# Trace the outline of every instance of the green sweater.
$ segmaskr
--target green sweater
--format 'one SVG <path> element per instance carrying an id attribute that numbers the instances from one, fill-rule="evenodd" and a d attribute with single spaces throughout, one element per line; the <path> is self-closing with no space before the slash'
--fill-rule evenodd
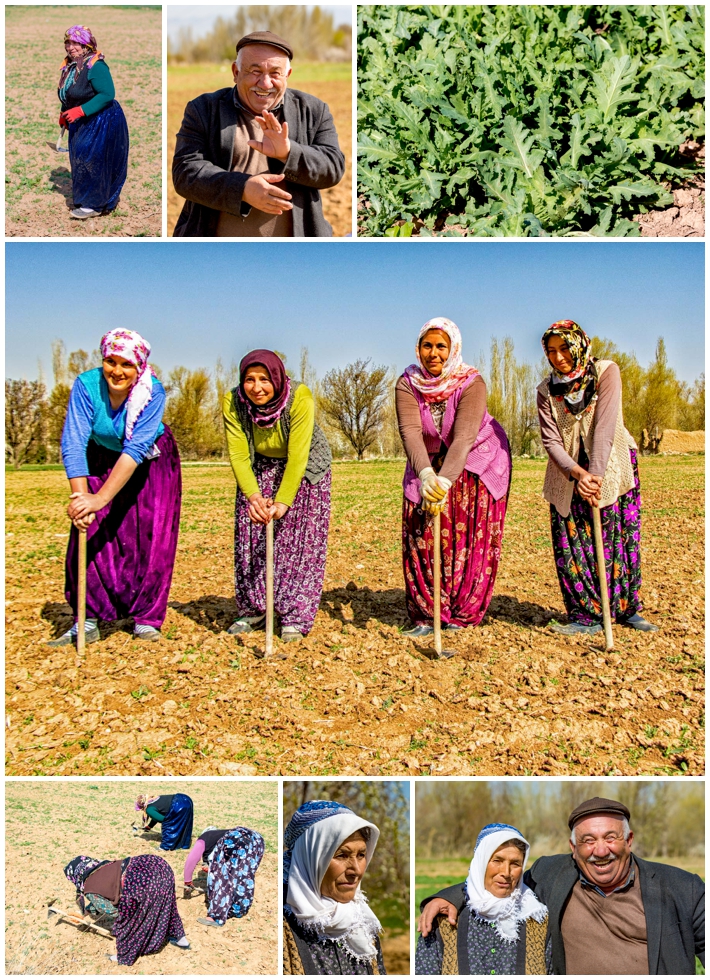
<path id="1" fill-rule="evenodd" d="M 81 106 L 85 116 L 96 114 L 108 106 L 115 99 L 115 88 L 109 68 L 104 61 L 98 60 L 89 70 L 88 78 L 96 94 L 93 98 Z"/>
<path id="2" fill-rule="evenodd" d="M 314 430 L 315 414 L 314 399 L 309 389 L 303 383 L 296 390 L 290 412 L 291 426 L 287 444 L 280 420 L 273 426 L 266 428 L 253 425 L 252 430 L 256 452 L 269 458 L 288 459 L 275 502 L 291 506 L 305 474 Z M 223 402 L 223 413 L 230 461 L 239 489 L 247 498 L 260 491 L 251 465 L 248 442 L 236 413 L 231 392 L 226 392 Z"/>

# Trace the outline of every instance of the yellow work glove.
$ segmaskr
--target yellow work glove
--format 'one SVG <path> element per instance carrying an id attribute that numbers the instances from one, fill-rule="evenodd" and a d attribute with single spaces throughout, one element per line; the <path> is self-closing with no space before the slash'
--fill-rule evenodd
<path id="1" fill-rule="evenodd" d="M 436 502 L 422 499 L 421 506 L 423 511 L 432 515 L 441 514 L 446 507 L 447 499 L 445 496 L 444 499 Z"/>
<path id="2" fill-rule="evenodd" d="M 432 467 L 426 467 L 419 474 L 421 485 L 421 495 L 423 500 L 436 503 L 444 500 L 448 491 L 451 487 L 451 483 L 448 479 L 436 474 Z"/>

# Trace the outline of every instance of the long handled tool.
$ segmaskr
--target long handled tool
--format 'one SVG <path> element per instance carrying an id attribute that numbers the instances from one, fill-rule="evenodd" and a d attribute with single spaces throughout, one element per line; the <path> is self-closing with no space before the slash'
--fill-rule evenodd
<path id="1" fill-rule="evenodd" d="M 455 651 L 450 649 L 442 650 L 441 622 L 441 513 L 435 513 L 433 523 L 433 590 L 434 634 L 434 645 L 436 653 L 439 658 L 448 658 L 455 655 Z"/>
<path id="2" fill-rule="evenodd" d="M 84 655 L 85 649 L 86 592 L 87 566 L 87 530 L 79 530 L 78 541 L 78 608 L 77 637 L 77 651 L 79 655 Z"/>
<path id="3" fill-rule="evenodd" d="M 274 519 L 272 518 L 266 526 L 266 614 L 265 631 L 266 635 L 265 646 L 265 657 L 273 656 L 274 599 Z"/>
<path id="4" fill-rule="evenodd" d="M 66 131 L 64 126 L 60 127 L 59 135 L 55 144 L 48 143 L 57 152 L 63 152 L 67 153 L 69 152 L 68 148 L 62 146 L 62 139 L 65 131 Z"/>
<path id="5" fill-rule="evenodd" d="M 596 561 L 601 598 L 606 651 L 612 651 L 614 646 L 612 629 L 608 587 L 600 512 L 598 507 L 592 506 Z"/>
<path id="6" fill-rule="evenodd" d="M 83 926 L 90 929 L 103 936 L 113 939 L 113 934 L 108 930 L 95 924 L 89 916 L 83 917 L 77 914 L 68 913 L 52 905 L 48 907 L 47 917 L 49 920 L 53 916 L 57 916 L 57 923 L 63 920 L 67 921 L 76 926 L 81 927 Z"/>

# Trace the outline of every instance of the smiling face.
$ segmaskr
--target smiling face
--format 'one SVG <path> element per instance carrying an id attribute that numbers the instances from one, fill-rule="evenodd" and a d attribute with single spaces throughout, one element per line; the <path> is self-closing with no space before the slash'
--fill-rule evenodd
<path id="1" fill-rule="evenodd" d="M 367 863 L 367 845 L 360 832 L 357 831 L 340 844 L 329 864 L 320 886 L 321 894 L 340 903 L 347 903 L 353 900 L 366 869 Z"/>
<path id="2" fill-rule="evenodd" d="M 66 54 L 67 54 L 73 62 L 89 49 L 78 42 L 69 40 L 71 41 L 66 41 L 64 45 Z"/>
<path id="3" fill-rule="evenodd" d="M 575 841 L 569 840 L 575 862 L 586 878 L 606 892 L 612 891 L 626 880 L 629 870 L 633 833 L 629 831 L 628 838 L 624 841 L 624 827 L 622 818 L 609 814 L 600 813 L 578 820 L 574 825 Z"/>
<path id="4" fill-rule="evenodd" d="M 513 844 L 505 844 L 494 852 L 487 865 L 484 880 L 484 888 L 491 894 L 497 898 L 505 898 L 510 896 L 519 883 L 522 875 L 524 863 L 524 853 Z"/>
<path id="5" fill-rule="evenodd" d="M 103 359 L 103 374 L 109 388 L 110 393 L 116 396 L 127 396 L 137 379 L 138 369 L 131 361 L 113 354 Z"/>
<path id="6" fill-rule="evenodd" d="M 444 331 L 437 329 L 430 329 L 422 338 L 419 345 L 419 352 L 422 364 L 429 373 L 436 377 L 440 376 L 450 353 L 451 347 L 450 339 Z"/>
<path id="7" fill-rule="evenodd" d="M 568 345 L 564 337 L 556 336 L 552 336 L 547 340 L 546 349 L 547 356 L 551 365 L 558 374 L 563 375 L 568 374 L 574 369 L 574 362 Z"/>
<path id="8" fill-rule="evenodd" d="M 268 370 L 262 365 L 257 364 L 248 368 L 243 383 L 243 387 L 247 396 L 252 403 L 258 406 L 262 406 L 268 403 L 274 396 L 274 387 Z"/>
<path id="9" fill-rule="evenodd" d="M 234 80 L 241 103 L 257 115 L 278 105 L 282 99 L 287 87 L 287 80 L 292 71 L 286 53 L 270 45 L 262 44 L 249 44 L 242 48 L 232 66 Z"/>

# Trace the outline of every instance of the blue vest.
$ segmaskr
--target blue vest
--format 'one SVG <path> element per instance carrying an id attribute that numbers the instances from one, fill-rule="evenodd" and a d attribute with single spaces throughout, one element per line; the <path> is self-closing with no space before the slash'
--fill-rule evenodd
<path id="1" fill-rule="evenodd" d="M 78 379 L 89 393 L 93 407 L 93 414 L 91 438 L 100 445 L 108 449 L 118 452 L 122 452 L 124 446 L 126 419 L 126 401 L 115 413 L 110 404 L 108 386 L 104 378 L 102 367 L 89 370 L 79 375 Z M 164 433 L 164 426 L 161 421 L 156 436 L 156 440 Z M 159 379 L 152 377 L 153 385 L 160 385 Z"/>

